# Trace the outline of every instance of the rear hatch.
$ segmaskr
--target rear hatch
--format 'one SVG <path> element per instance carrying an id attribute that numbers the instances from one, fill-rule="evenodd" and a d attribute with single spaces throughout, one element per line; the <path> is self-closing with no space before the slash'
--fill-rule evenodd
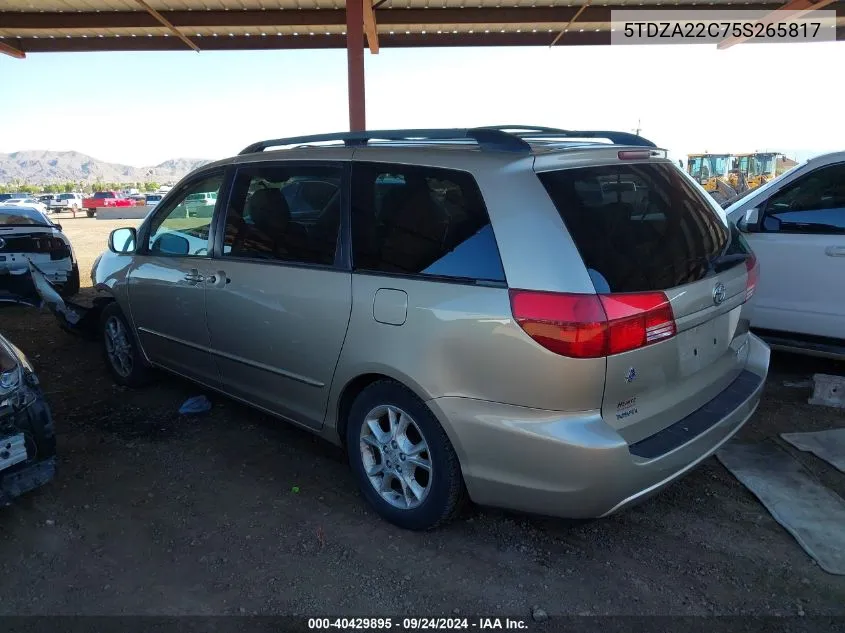
<path id="1" fill-rule="evenodd" d="M 706 405 L 740 377 L 747 360 L 748 319 L 742 312 L 756 285 L 757 265 L 742 235 L 719 215 L 716 206 L 676 167 L 666 160 L 619 161 L 607 165 L 541 171 L 537 174 L 562 216 L 595 285 L 594 312 L 604 318 L 603 332 L 591 349 L 575 350 L 585 355 L 604 355 L 608 359 L 602 410 L 603 418 L 631 444 L 653 435 Z"/>

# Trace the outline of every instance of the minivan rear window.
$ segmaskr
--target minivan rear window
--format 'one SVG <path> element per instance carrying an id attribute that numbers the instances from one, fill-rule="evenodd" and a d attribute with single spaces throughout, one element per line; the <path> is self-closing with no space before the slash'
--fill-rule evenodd
<path id="1" fill-rule="evenodd" d="M 638 292 L 667 289 L 700 280 L 714 271 L 714 262 L 722 256 L 750 253 L 739 233 L 730 229 L 717 214 L 711 204 L 674 165 L 659 163 L 613 165 L 542 172 L 538 175 L 558 210 L 582 257 L 598 292 Z"/>

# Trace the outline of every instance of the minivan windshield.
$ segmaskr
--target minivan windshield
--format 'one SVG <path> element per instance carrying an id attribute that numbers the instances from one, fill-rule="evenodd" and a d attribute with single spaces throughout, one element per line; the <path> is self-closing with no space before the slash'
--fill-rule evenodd
<path id="1" fill-rule="evenodd" d="M 624 293 L 663 290 L 694 282 L 714 273 L 726 261 L 737 263 L 743 261 L 742 255 L 750 252 L 739 233 L 732 230 L 716 212 L 712 204 L 676 166 L 666 163 L 644 163 L 600 166 L 542 172 L 538 175 L 557 208 L 589 271 L 598 292 Z"/>

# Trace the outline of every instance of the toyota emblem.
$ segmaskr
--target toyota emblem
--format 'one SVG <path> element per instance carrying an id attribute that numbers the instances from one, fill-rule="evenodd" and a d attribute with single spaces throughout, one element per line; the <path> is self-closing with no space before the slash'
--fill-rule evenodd
<path id="1" fill-rule="evenodd" d="M 718 306 L 723 303 L 726 298 L 726 289 L 723 283 L 719 282 L 714 287 L 712 296 L 714 304 Z"/>

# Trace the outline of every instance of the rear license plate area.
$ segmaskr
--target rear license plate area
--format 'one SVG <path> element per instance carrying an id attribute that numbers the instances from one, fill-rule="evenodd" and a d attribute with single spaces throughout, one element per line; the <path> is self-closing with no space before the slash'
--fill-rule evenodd
<path id="1" fill-rule="evenodd" d="M 711 364 L 724 355 L 728 349 L 732 340 L 731 324 L 734 320 L 731 311 L 717 316 L 679 335 L 679 360 L 683 375 L 690 375 Z"/>

